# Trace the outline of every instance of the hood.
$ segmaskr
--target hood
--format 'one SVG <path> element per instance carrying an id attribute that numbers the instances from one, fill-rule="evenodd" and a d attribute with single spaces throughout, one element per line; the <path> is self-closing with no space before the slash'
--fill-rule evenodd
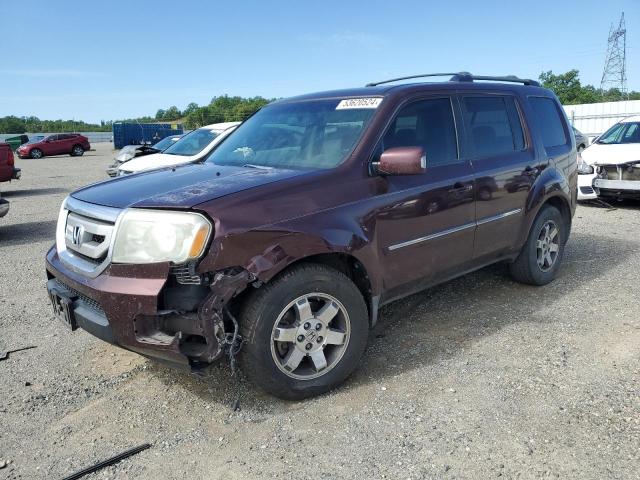
<path id="1" fill-rule="evenodd" d="M 634 161 L 640 161 L 640 144 L 636 143 L 620 144 L 602 144 L 594 143 L 581 152 L 581 156 L 587 164 L 594 165 L 615 165 L 622 164 Z"/>
<path id="2" fill-rule="evenodd" d="M 121 162 L 126 162 L 135 156 L 136 150 L 140 145 L 127 145 L 120 150 L 114 159 Z"/>
<path id="3" fill-rule="evenodd" d="M 123 169 L 129 172 L 139 172 L 145 170 L 165 167 L 183 164 L 193 161 L 198 157 L 194 156 L 184 156 L 159 153 L 137 157 L 128 161 Z"/>
<path id="4" fill-rule="evenodd" d="M 205 162 L 155 170 L 116 178 L 85 187 L 71 194 L 75 198 L 90 203 L 118 208 L 137 207 L 158 207 L 189 208 L 220 197 L 306 173 L 300 170 L 270 169 L 262 169 L 220 166 Z"/>

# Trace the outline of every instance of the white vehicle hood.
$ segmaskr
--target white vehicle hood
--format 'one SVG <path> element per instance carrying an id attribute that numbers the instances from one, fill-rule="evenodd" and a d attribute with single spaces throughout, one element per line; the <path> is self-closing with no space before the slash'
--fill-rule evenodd
<path id="1" fill-rule="evenodd" d="M 636 161 L 640 161 L 640 144 L 636 143 L 620 144 L 602 144 L 594 143 L 584 150 L 581 154 L 582 158 L 587 164 L 594 165 L 616 165 Z"/>
<path id="2" fill-rule="evenodd" d="M 160 168 L 171 166 L 180 165 L 196 161 L 204 157 L 219 143 L 235 129 L 237 122 L 233 126 L 223 131 L 207 146 L 202 150 L 196 154 L 191 156 L 186 156 L 161 153 L 152 154 L 135 158 L 123 164 L 119 168 L 120 172 L 135 173 L 145 170 Z"/>
<path id="3" fill-rule="evenodd" d="M 198 155 L 194 156 L 188 156 L 174 155 L 159 153 L 157 153 L 135 158 L 123 164 L 119 169 L 129 172 L 138 172 L 144 170 L 184 164 L 198 159 Z"/>

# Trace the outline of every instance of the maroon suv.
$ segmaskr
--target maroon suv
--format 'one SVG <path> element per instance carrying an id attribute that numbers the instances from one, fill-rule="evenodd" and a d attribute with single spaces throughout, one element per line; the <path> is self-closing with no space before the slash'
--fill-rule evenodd
<path id="1" fill-rule="evenodd" d="M 38 159 L 44 156 L 55 155 L 68 154 L 72 156 L 82 156 L 86 150 L 90 150 L 90 144 L 86 136 L 78 134 L 56 134 L 47 136 L 43 139 L 21 145 L 16 151 L 20 158 L 29 158 Z"/>
<path id="2" fill-rule="evenodd" d="M 534 286 L 552 281 L 559 270 L 576 203 L 577 166 L 575 140 L 556 96 L 533 81 L 509 77 L 477 77 L 461 72 L 445 82 L 402 84 L 383 82 L 362 88 L 312 94 L 273 102 L 246 121 L 202 162 L 126 176 L 72 192 L 60 210 L 56 244 L 47 254 L 48 291 L 55 311 L 73 329 L 79 327 L 104 340 L 138 353 L 200 373 L 223 356 L 238 357 L 247 375 L 272 394 L 291 399 L 319 394 L 341 383 L 356 369 L 381 305 L 496 262 L 508 262 L 514 279 Z"/>

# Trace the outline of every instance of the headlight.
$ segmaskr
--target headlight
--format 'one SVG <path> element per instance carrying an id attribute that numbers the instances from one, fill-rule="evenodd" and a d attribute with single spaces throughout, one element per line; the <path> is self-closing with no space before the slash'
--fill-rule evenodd
<path id="1" fill-rule="evenodd" d="M 112 256 L 112 262 L 117 263 L 144 264 L 162 262 L 183 263 L 190 260 L 199 258 L 203 253 L 211 233 L 212 227 L 209 221 L 202 215 L 190 212 L 169 212 L 153 210 L 131 209 L 125 212 L 119 221 L 116 233 Z"/>
<path id="2" fill-rule="evenodd" d="M 593 166 L 587 164 L 583 159 L 579 159 L 578 164 L 578 174 L 593 174 L 594 170 Z"/>

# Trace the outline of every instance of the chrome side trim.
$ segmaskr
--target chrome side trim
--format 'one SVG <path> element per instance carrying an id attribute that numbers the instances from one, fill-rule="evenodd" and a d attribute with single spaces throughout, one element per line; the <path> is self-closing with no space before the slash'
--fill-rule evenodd
<path id="1" fill-rule="evenodd" d="M 486 217 L 478 221 L 465 224 L 445 230 L 426 236 L 418 238 L 392 245 L 387 248 L 390 252 L 409 246 L 424 242 L 472 228 L 495 221 L 501 220 L 508 217 L 522 212 L 522 208 L 519 208 L 489 217 Z"/>
<path id="2" fill-rule="evenodd" d="M 477 225 L 482 225 L 491 222 L 503 219 L 512 215 L 514 215 L 519 213 L 523 210 L 520 208 L 512 210 L 496 215 L 488 217 L 486 217 L 477 221 Z"/>
<path id="3" fill-rule="evenodd" d="M 476 223 L 473 222 L 442 231 L 426 236 L 414 239 L 404 242 L 392 245 L 388 247 L 388 251 L 392 251 L 409 246 L 424 242 L 447 235 L 462 231 L 467 229 L 476 227 Z"/>

